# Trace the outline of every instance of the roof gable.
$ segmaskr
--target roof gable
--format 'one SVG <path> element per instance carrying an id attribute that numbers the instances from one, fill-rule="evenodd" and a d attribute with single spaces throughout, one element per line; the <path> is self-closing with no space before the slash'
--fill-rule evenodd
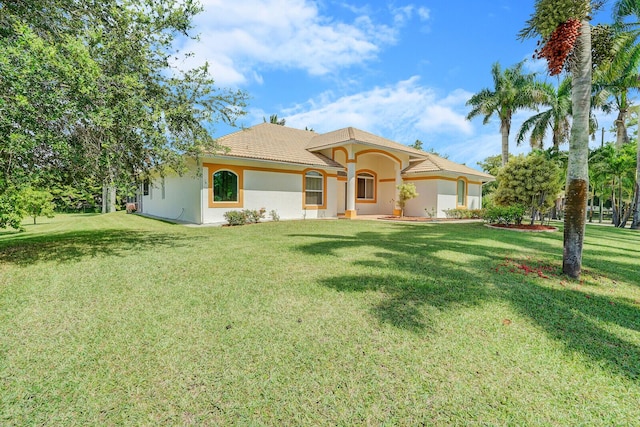
<path id="1" fill-rule="evenodd" d="M 482 179 L 485 181 L 493 181 L 494 177 L 491 175 L 441 157 L 431 153 L 425 153 L 427 158 L 421 161 L 412 162 L 409 166 L 402 171 L 403 174 L 410 174 L 434 172 L 451 172 L 466 175 L 472 175 Z"/>
<path id="2" fill-rule="evenodd" d="M 288 163 L 312 166 L 342 168 L 340 164 L 322 154 L 308 151 L 305 147 L 316 134 L 311 131 L 301 130 L 270 123 L 264 123 L 229 134 L 218 139 L 218 144 L 229 149 L 223 156 L 237 157 Z"/>
<path id="3" fill-rule="evenodd" d="M 376 135 L 353 127 L 349 127 L 322 134 L 318 134 L 311 139 L 307 145 L 307 149 L 313 151 L 332 147 L 341 146 L 350 143 L 357 143 L 405 153 L 410 155 L 411 157 L 424 158 L 426 153 L 424 152 Z"/>

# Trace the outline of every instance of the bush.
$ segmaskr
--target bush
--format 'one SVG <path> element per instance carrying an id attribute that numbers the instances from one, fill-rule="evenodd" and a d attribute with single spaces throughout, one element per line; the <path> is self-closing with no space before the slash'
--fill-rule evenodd
<path id="1" fill-rule="evenodd" d="M 484 213 L 484 209 L 468 209 L 461 208 L 457 209 L 447 209 L 443 210 L 447 218 L 454 219 L 479 219 L 483 217 Z"/>
<path id="2" fill-rule="evenodd" d="M 496 206 L 486 209 L 483 217 L 485 221 L 492 223 L 513 224 L 520 225 L 527 207 L 520 205 L 511 205 L 509 206 Z"/>
<path id="3" fill-rule="evenodd" d="M 261 208 L 260 210 L 244 210 L 242 211 L 245 216 L 245 223 L 249 224 L 252 223 L 259 223 L 260 219 L 264 219 L 266 210 L 265 208 Z"/>
<path id="4" fill-rule="evenodd" d="M 242 225 L 256 223 L 260 222 L 260 219 L 264 219 L 266 210 L 264 207 L 259 210 L 251 210 L 247 209 L 240 211 L 228 211 L 224 213 L 224 217 L 230 226 Z"/>
<path id="5" fill-rule="evenodd" d="M 230 226 L 243 225 L 246 223 L 246 218 L 244 212 L 245 211 L 228 211 L 224 213 L 224 217 Z"/>
<path id="6" fill-rule="evenodd" d="M 272 221 L 276 221 L 276 222 L 280 220 L 280 217 L 277 211 L 278 210 L 271 210 L 269 215 L 270 215 Z"/>

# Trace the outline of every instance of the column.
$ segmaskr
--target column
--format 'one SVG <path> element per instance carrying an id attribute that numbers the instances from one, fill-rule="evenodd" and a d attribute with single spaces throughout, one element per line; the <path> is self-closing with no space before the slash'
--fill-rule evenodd
<path id="1" fill-rule="evenodd" d="M 356 196 L 356 160 L 348 157 L 347 162 L 347 205 L 345 215 L 345 217 L 350 218 L 355 218 L 357 215 L 355 204 Z M 351 157 L 351 150 L 349 150 L 349 157 Z"/>
<path id="2" fill-rule="evenodd" d="M 398 186 L 402 184 L 401 169 L 401 165 L 397 163 L 394 163 L 395 181 L 395 188 L 394 195 L 395 193 L 394 200 L 397 202 L 399 199 L 399 193 Z M 396 204 L 393 208 L 393 215 L 395 216 L 399 216 L 401 215 L 401 211 Z"/>

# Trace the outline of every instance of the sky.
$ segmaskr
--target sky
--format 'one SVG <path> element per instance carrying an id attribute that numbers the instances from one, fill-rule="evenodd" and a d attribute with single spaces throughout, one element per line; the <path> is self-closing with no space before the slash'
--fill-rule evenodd
<path id="1" fill-rule="evenodd" d="M 465 104 L 472 95 L 484 88 L 492 89 L 491 67 L 497 60 L 504 69 L 526 59 L 525 71 L 538 73 L 540 79 L 557 83 L 557 78 L 548 76 L 545 62 L 532 59 L 537 40 L 518 40 L 517 35 L 534 10 L 534 0 L 504 0 L 476 1 L 472 0 L 392 1 L 388 2 L 352 0 L 201 0 L 205 10 L 193 21 L 200 40 L 183 40 L 180 48 L 194 54 L 176 65 L 187 68 L 207 63 L 218 87 L 245 90 L 249 96 L 247 114 L 237 124 L 246 127 L 261 123 L 273 113 L 286 120 L 286 126 L 303 129 L 307 127 L 321 133 L 352 126 L 407 145 L 421 139 L 425 150 L 432 149 L 452 160 L 479 169 L 477 162 L 500 153 L 501 142 L 498 118 L 483 126 L 481 118 L 466 120 L 469 109 Z M 532 115 L 533 111 L 522 111 L 513 116 L 510 150 L 515 154 L 529 151 L 527 144 L 516 148 L 515 135 L 522 122 Z M 593 23 L 610 21 L 611 12 L 609 3 L 606 9 L 595 14 Z M 218 137 L 236 130 L 217 123 L 213 134 Z M 599 123 L 608 129 L 612 126 L 613 118 L 600 115 Z M 614 140 L 614 135 L 607 131 L 605 140 Z"/>

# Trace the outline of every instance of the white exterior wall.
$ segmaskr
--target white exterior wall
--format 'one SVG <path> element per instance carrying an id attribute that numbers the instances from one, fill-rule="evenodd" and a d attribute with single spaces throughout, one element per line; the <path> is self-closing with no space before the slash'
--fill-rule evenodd
<path id="1" fill-rule="evenodd" d="M 162 196 L 162 178 L 157 177 L 149 184 L 149 195 L 142 197 L 142 213 L 162 218 L 173 219 L 194 223 L 200 223 L 200 217 L 199 190 L 201 183 L 201 177 L 197 176 L 193 170 L 182 176 L 175 174 L 170 174 L 164 178 L 164 199 Z"/>
<path id="2" fill-rule="evenodd" d="M 269 219 L 269 212 L 275 210 L 281 219 L 308 219 L 336 217 L 338 207 L 336 185 L 338 180 L 334 177 L 327 177 L 325 190 L 326 204 L 326 209 L 304 208 L 303 201 L 303 186 L 304 176 L 301 171 L 283 170 L 282 172 L 274 171 L 252 170 L 252 166 L 244 165 L 238 166 L 248 168 L 243 171 L 243 207 L 209 207 L 209 168 L 203 168 L 203 180 L 201 190 L 201 199 L 203 203 L 203 223 L 226 223 L 224 215 L 227 211 L 248 209 L 253 210 L 258 210 L 262 208 L 266 209 L 266 219 Z"/>
<path id="3" fill-rule="evenodd" d="M 451 209 L 455 209 L 457 206 L 457 181 L 442 180 L 438 180 L 438 191 L 437 210 L 438 208 L 437 217 L 440 218 L 447 218 L 443 210 Z"/>
<path id="4" fill-rule="evenodd" d="M 482 209 L 482 184 L 468 184 L 468 192 L 467 205 L 468 209 Z"/>
<path id="5" fill-rule="evenodd" d="M 242 209 L 258 210 L 261 208 L 265 208 L 268 214 L 271 210 L 276 210 L 281 219 L 290 219 L 300 217 L 303 202 L 302 193 L 303 185 L 301 175 L 293 173 L 282 173 L 247 170 L 244 171 L 244 205 Z"/>
<path id="6" fill-rule="evenodd" d="M 407 181 L 408 183 L 412 183 L 416 186 L 416 190 L 419 195 L 415 198 L 408 201 L 405 210 L 405 215 L 409 216 L 428 217 L 428 216 L 424 209 L 431 211 L 432 208 L 438 209 L 438 196 L 437 198 L 438 184 L 439 180 L 431 179 L 425 180 L 417 180 Z M 435 217 L 440 218 L 444 217 L 444 213 L 438 211 Z"/>

